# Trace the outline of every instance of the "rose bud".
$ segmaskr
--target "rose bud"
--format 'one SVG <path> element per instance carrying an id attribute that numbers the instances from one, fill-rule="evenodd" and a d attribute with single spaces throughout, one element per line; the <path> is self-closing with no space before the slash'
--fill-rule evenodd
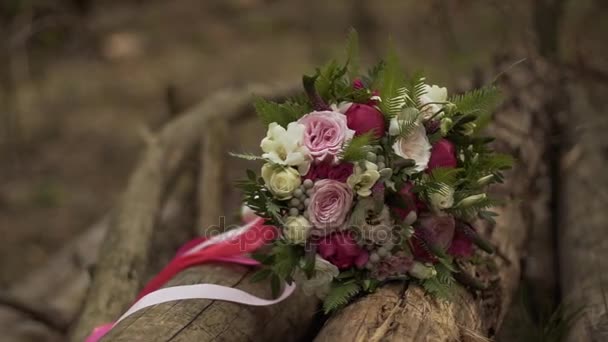
<path id="1" fill-rule="evenodd" d="M 436 168 L 444 167 L 449 168 L 453 168 L 457 166 L 456 152 L 455 145 L 450 141 L 446 139 L 441 139 L 432 145 L 431 154 L 428 164 L 428 171 L 431 171 Z"/>
<path id="2" fill-rule="evenodd" d="M 428 266 L 420 262 L 416 261 L 417 262 L 414 262 L 412 267 L 409 271 L 409 274 L 414 277 L 418 279 L 428 279 L 433 277 L 437 275 L 437 273 L 434 267 L 432 266 Z"/>
<path id="3" fill-rule="evenodd" d="M 355 131 L 355 135 L 361 135 L 371 131 L 377 139 L 384 136 L 385 132 L 385 123 L 383 114 L 379 110 L 372 106 L 366 104 L 352 103 L 345 113 L 347 120 L 347 126 L 351 129 Z"/>

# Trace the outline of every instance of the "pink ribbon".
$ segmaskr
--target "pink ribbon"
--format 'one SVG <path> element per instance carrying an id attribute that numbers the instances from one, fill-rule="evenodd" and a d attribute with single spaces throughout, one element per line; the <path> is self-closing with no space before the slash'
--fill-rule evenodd
<path id="1" fill-rule="evenodd" d="M 283 293 L 278 298 L 271 300 L 263 299 L 234 288 L 212 284 L 201 284 L 169 287 L 158 289 L 179 272 L 186 268 L 212 261 L 219 261 L 251 266 L 260 265 L 257 261 L 242 255 L 256 250 L 277 237 L 276 227 L 265 225 L 262 217 L 250 221 L 241 227 L 210 238 L 196 238 L 183 245 L 168 265 L 144 287 L 138 296 L 136 301 L 116 322 L 106 324 L 96 327 L 84 342 L 97 342 L 118 323 L 132 314 L 147 307 L 176 300 L 195 299 L 203 299 L 220 300 L 255 306 L 264 306 L 276 304 L 290 296 L 295 289 L 295 284 L 285 286 Z"/>

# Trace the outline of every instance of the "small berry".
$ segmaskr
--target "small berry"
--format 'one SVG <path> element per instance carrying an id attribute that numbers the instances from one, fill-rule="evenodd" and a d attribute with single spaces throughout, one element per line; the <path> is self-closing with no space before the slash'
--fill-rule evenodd
<path id="1" fill-rule="evenodd" d="M 299 212 L 297 208 L 290 208 L 289 211 L 289 215 L 292 216 L 298 216 L 299 214 Z"/>
<path id="2" fill-rule="evenodd" d="M 302 196 L 304 193 L 304 191 L 300 188 L 299 188 L 295 190 L 293 194 L 295 196 L 293 197 L 298 197 L 298 198 Z"/>
<path id="3" fill-rule="evenodd" d="M 295 198 L 292 198 L 289 203 L 290 206 L 296 207 L 301 203 L 299 199 Z"/>
<path id="4" fill-rule="evenodd" d="M 372 263 L 378 263 L 376 262 L 380 261 L 380 257 L 377 252 L 372 252 L 369 257 L 369 261 Z"/>
<path id="5" fill-rule="evenodd" d="M 368 152 L 366 155 L 366 159 L 371 162 L 373 163 L 376 162 L 377 158 L 377 156 L 376 154 L 372 152 Z"/>
<path id="6" fill-rule="evenodd" d="M 304 179 L 303 186 L 308 189 L 309 189 L 313 187 L 313 181 L 310 179 L 306 179 L 305 181 Z"/>

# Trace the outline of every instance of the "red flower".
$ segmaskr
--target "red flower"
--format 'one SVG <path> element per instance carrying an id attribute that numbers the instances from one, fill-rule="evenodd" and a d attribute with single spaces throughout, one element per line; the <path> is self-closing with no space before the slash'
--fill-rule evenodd
<path id="1" fill-rule="evenodd" d="M 454 235 L 450 248 L 448 249 L 448 253 L 453 256 L 463 258 L 467 258 L 472 256 L 474 251 L 473 246 L 472 240 L 460 229 L 456 229 Z"/>
<path id="2" fill-rule="evenodd" d="M 345 113 L 347 120 L 347 127 L 355 131 L 355 135 L 361 135 L 372 131 L 375 137 L 380 138 L 385 135 L 385 123 L 383 114 L 378 109 L 373 106 L 366 104 L 353 103 Z"/>
<path id="3" fill-rule="evenodd" d="M 322 238 L 318 244 L 318 253 L 326 260 L 335 265 L 340 269 L 346 269 L 355 265 L 358 267 L 363 267 L 367 262 L 369 258 L 369 254 L 365 249 L 358 245 L 353 237 L 351 232 L 345 231 L 331 234 Z"/>
<path id="4" fill-rule="evenodd" d="M 419 213 L 419 212 L 427 210 L 426 204 L 419 199 L 417 197 L 413 192 L 413 183 L 408 182 L 400 189 L 399 194 L 401 196 L 401 200 L 406 207 L 405 208 L 399 207 L 394 207 L 393 209 L 397 216 L 403 220 L 412 212 Z"/>
<path id="5" fill-rule="evenodd" d="M 418 238 L 415 233 L 410 239 L 410 247 L 415 260 L 423 262 L 434 263 L 438 261 L 427 249 L 422 242 L 419 237 Z"/>
<path id="6" fill-rule="evenodd" d="M 442 139 L 434 143 L 432 147 L 430 159 L 428 163 L 428 172 L 434 169 L 440 167 L 453 168 L 457 166 L 457 162 L 455 149 L 455 145 L 450 141 L 446 139 Z"/>
<path id="7" fill-rule="evenodd" d="M 328 163 L 313 164 L 308 172 L 304 177 L 306 179 L 316 180 L 321 179 L 329 179 L 336 180 L 342 182 L 346 182 L 347 178 L 353 173 L 353 164 L 344 162 L 337 165 L 333 165 Z"/>

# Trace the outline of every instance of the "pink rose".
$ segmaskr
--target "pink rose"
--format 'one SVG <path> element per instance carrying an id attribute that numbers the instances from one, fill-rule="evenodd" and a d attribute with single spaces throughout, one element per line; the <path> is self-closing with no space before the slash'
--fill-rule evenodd
<path id="1" fill-rule="evenodd" d="M 323 163 L 312 165 L 308 173 L 303 177 L 306 179 L 316 180 L 321 179 L 329 179 L 336 180 L 342 182 L 346 182 L 347 178 L 353 173 L 354 164 L 344 162 L 336 165 L 332 165 L 329 163 Z"/>
<path id="2" fill-rule="evenodd" d="M 318 251 L 322 258 L 337 266 L 340 269 L 346 269 L 355 265 L 360 268 L 366 264 L 369 258 L 369 253 L 363 248 L 357 244 L 350 231 L 346 231 L 342 232 L 339 232 L 326 236 L 319 241 L 318 246 Z"/>
<path id="3" fill-rule="evenodd" d="M 313 193 L 310 199 L 310 203 L 307 209 L 309 218 L 314 227 L 312 233 L 313 235 L 322 236 L 342 228 L 353 203 L 353 192 L 346 184 L 335 180 L 326 179 L 315 182 L 312 189 Z"/>
<path id="4" fill-rule="evenodd" d="M 337 162 L 337 155 L 341 152 L 344 143 L 353 138 L 355 132 L 348 128 L 346 116 L 340 113 L 331 111 L 316 111 L 308 114 L 299 119 L 298 123 L 305 125 L 304 137 L 303 142 L 316 162 Z"/>
<path id="5" fill-rule="evenodd" d="M 455 146 L 452 142 L 446 139 L 441 139 L 432 145 L 431 154 L 428 164 L 428 171 L 441 167 L 455 168 L 457 165 Z"/>
<path id="6" fill-rule="evenodd" d="M 385 122 L 383 114 L 377 109 L 371 105 L 354 103 L 353 102 L 345 113 L 348 127 L 354 130 L 356 135 L 361 135 L 372 131 L 375 137 L 380 138 L 384 136 L 385 132 Z"/>

